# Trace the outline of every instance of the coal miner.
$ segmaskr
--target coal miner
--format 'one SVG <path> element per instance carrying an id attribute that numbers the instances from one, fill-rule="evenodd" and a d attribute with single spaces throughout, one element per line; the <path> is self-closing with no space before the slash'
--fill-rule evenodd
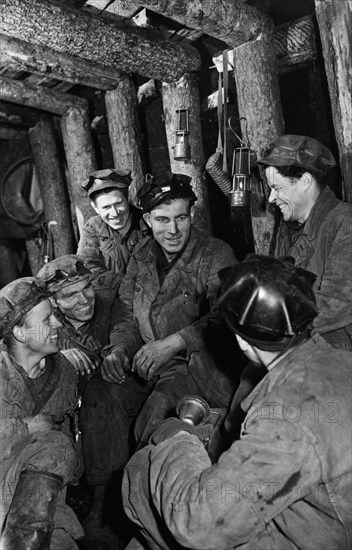
<path id="1" fill-rule="evenodd" d="M 352 535 L 351 509 L 350 505 L 352 464 L 351 417 L 351 352 L 333 348 L 317 334 L 311 337 L 310 330 L 318 314 L 313 287 L 315 276 L 310 272 L 296 267 L 290 262 L 263 256 L 253 257 L 220 273 L 222 283 L 218 304 L 246 357 L 260 368 L 265 367 L 267 373 L 242 404 L 246 414 L 239 439 L 212 465 L 202 442 L 198 437 L 198 429 L 175 418 L 165 420 L 153 434 L 149 445 L 136 453 L 126 466 L 123 485 L 124 503 L 127 514 L 139 527 L 148 549 L 191 548 L 258 550 L 349 548 Z"/>
<path id="2" fill-rule="evenodd" d="M 336 164 L 331 151 L 317 140 L 311 137 L 295 135 L 284 135 L 272 142 L 258 163 L 265 168 L 266 179 L 271 190 L 269 201 L 280 209 L 282 218 L 276 239 L 275 257 L 290 256 L 294 258 L 297 266 L 310 270 L 317 275 L 314 288 L 319 314 L 314 323 L 314 331 L 320 334 L 333 346 L 352 350 L 352 206 L 337 199 L 333 192 L 326 184 L 326 171 Z"/>
<path id="3" fill-rule="evenodd" d="M 200 233 L 192 224 L 192 206 L 196 199 L 188 175 L 166 173 L 148 179 L 139 194 L 144 218 L 154 235 L 143 240 L 135 247 L 120 287 L 117 312 L 118 319 L 111 332 L 107 355 L 101 366 L 102 380 L 92 379 L 85 392 L 82 407 L 82 417 L 93 419 L 91 426 L 96 426 L 95 433 L 90 430 L 92 464 L 91 479 L 97 487 L 106 488 L 114 481 L 120 483 L 123 469 L 131 454 L 131 435 L 141 446 L 147 442 L 152 431 L 174 408 L 179 398 L 189 393 L 206 398 L 210 405 L 216 407 L 228 406 L 233 389 L 231 378 L 221 371 L 207 346 L 208 323 L 218 323 L 218 315 L 213 310 L 219 286 L 218 270 L 234 263 L 234 256 L 230 247 L 220 240 Z M 101 521 L 102 511 L 97 510 L 95 521 Z"/>
<path id="4" fill-rule="evenodd" d="M 110 299 L 114 298 L 125 272 L 130 257 L 134 247 L 147 233 L 147 228 L 143 222 L 140 210 L 129 203 L 128 198 L 128 189 L 132 181 L 130 173 L 112 169 L 107 169 L 93 172 L 82 186 L 91 200 L 91 204 L 97 215 L 92 217 L 86 222 L 78 247 L 77 253 L 85 258 L 86 266 L 94 272 L 93 286 L 102 296 Z"/>
<path id="5" fill-rule="evenodd" d="M 47 547 L 53 550 L 69 550 L 78 549 L 74 540 L 83 537 L 83 531 L 74 513 L 65 503 L 67 485 L 76 483 L 82 471 L 76 447 L 71 432 L 69 415 L 73 414 L 76 406 L 75 390 L 77 380 L 76 367 L 59 352 L 59 331 L 61 324 L 55 316 L 53 307 L 48 295 L 34 282 L 34 278 L 28 277 L 14 281 L 0 290 L 0 335 L 1 387 L 1 522 L 2 530 L 0 547 L 5 550 L 40 550 Z"/>
<path id="6" fill-rule="evenodd" d="M 113 309 L 111 302 L 95 292 L 92 282 L 94 276 L 92 272 L 87 266 L 87 262 L 83 257 L 73 254 L 68 254 L 59 257 L 45 264 L 37 274 L 37 280 L 54 299 L 57 306 L 56 314 L 62 326 L 59 331 L 59 338 L 60 348 L 68 357 L 72 354 L 77 355 L 81 352 L 82 361 L 81 374 L 92 373 L 102 359 L 100 354 L 104 346 L 108 344 L 110 321 L 114 324 Z M 82 365 L 85 356 L 91 360 L 86 360 L 86 366 Z"/>

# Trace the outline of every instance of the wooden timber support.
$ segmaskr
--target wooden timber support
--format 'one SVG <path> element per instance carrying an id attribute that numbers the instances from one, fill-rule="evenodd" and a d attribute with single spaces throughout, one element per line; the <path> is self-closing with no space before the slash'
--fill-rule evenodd
<path id="1" fill-rule="evenodd" d="M 45 0 L 0 0 L 1 17 L 0 32 L 6 35 L 32 43 L 48 47 L 56 51 L 77 56 L 115 69 L 138 74 L 168 82 L 177 80 L 187 71 L 197 71 L 200 67 L 200 56 L 194 48 L 186 44 L 174 44 L 138 27 L 124 27 L 85 12 L 63 6 L 58 3 Z"/>
<path id="2" fill-rule="evenodd" d="M 50 89 L 38 86 L 33 86 L 21 81 L 0 77 L 0 99 L 6 101 L 51 112 L 63 116 L 73 108 L 83 111 L 88 109 L 88 101 L 69 94 L 61 94 Z"/>
<path id="3" fill-rule="evenodd" d="M 194 211 L 195 211 L 194 222 L 197 228 L 203 232 L 207 233 L 211 233 L 211 228 L 210 213 L 208 201 L 207 190 L 204 178 L 204 154 L 202 142 L 202 138 L 200 118 L 200 106 L 198 80 L 197 76 L 193 73 L 184 75 L 179 81 L 171 84 L 163 83 L 162 88 L 162 94 L 165 122 L 165 126 L 169 151 L 171 171 L 175 173 L 180 173 L 188 175 L 192 177 L 192 185 L 196 194 L 198 199 L 195 204 Z M 174 159 L 174 148 L 179 117 L 176 110 L 185 108 L 189 109 L 189 122 L 191 153 L 191 159 L 186 161 Z"/>
<path id="4" fill-rule="evenodd" d="M 81 185 L 88 177 L 91 172 L 97 170 L 97 166 L 90 127 L 90 120 L 87 108 L 83 109 L 71 108 L 61 119 L 61 127 L 67 163 L 68 173 L 68 189 L 72 204 L 75 210 L 75 215 L 79 232 L 81 235 L 84 223 L 95 213 L 90 204 L 90 200 Z"/>
<path id="5" fill-rule="evenodd" d="M 6 66 L 7 69 L 18 71 L 27 71 L 33 73 L 46 75 L 50 78 L 54 78 L 65 81 L 97 88 L 102 90 L 115 88 L 119 78 L 119 71 L 115 70 L 111 67 L 108 68 L 96 63 L 62 52 L 55 51 L 47 47 L 36 44 L 31 44 L 18 39 L 9 37 L 2 34 L 0 36 L 0 66 Z"/>
<path id="6" fill-rule="evenodd" d="M 315 0 L 317 18 L 323 50 L 327 78 L 332 109 L 332 113 L 336 139 L 338 145 L 340 165 L 343 181 L 343 195 L 348 202 L 352 203 L 352 118 L 351 114 L 352 94 L 352 37 L 351 33 L 352 19 L 352 1 L 336 2 L 332 0 Z"/>
<path id="7" fill-rule="evenodd" d="M 262 35 L 260 39 L 244 44 L 234 50 L 234 74 L 236 82 L 239 116 L 245 118 L 241 122 L 242 136 L 245 140 L 248 138 L 250 146 L 256 153 L 259 159 L 268 143 L 284 132 L 284 123 L 280 98 L 277 64 L 273 41 L 272 33 L 268 32 Z M 262 254 L 268 254 L 273 251 L 274 241 L 275 217 L 267 203 L 266 208 L 266 216 L 260 217 L 252 216 L 252 220 L 256 252 Z M 268 188 L 265 193 L 268 197 Z"/>
<path id="8" fill-rule="evenodd" d="M 197 0 L 197 2 L 191 2 L 188 0 L 143 0 L 143 6 L 148 7 L 155 12 L 160 13 L 194 29 L 200 30 L 225 42 L 230 46 L 235 47 L 241 44 L 255 39 L 265 30 L 272 25 L 271 20 L 255 8 L 237 0 L 219 0 L 215 1 L 203 0 Z"/>
<path id="9" fill-rule="evenodd" d="M 55 257 L 74 252 L 75 248 L 74 238 L 70 215 L 69 200 L 63 170 L 60 163 L 53 124 L 51 120 L 42 120 L 34 127 L 29 130 L 29 137 L 36 169 L 39 185 L 43 201 L 45 218 L 48 222 L 53 220 L 57 224 L 52 226 L 52 232 L 54 244 L 54 253 Z"/>
<path id="10" fill-rule="evenodd" d="M 133 81 L 128 75 L 122 75 L 119 83 L 115 90 L 106 92 L 105 97 L 109 134 L 113 155 L 115 168 L 130 171 L 132 176 L 132 182 L 129 192 L 129 197 L 132 202 L 135 202 L 136 193 L 142 186 L 144 179 L 142 143 L 142 131 L 140 126 L 137 99 L 137 91 Z"/>

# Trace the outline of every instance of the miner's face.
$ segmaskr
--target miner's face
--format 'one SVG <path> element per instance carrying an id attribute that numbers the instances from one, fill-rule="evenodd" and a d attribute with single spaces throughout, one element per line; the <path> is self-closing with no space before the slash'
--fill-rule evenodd
<path id="1" fill-rule="evenodd" d="M 14 327 L 19 331 L 22 340 L 25 344 L 29 352 L 34 353 L 42 357 L 53 354 L 59 351 L 59 334 L 58 329 L 63 327 L 54 314 L 54 310 L 50 300 L 46 299 L 41 302 L 31 309 L 25 316 L 24 323 L 21 327 Z"/>
<path id="2" fill-rule="evenodd" d="M 265 171 L 268 184 L 271 190 L 269 198 L 269 202 L 275 204 L 280 209 L 284 222 L 291 222 L 296 221 L 303 224 L 306 219 L 307 215 L 307 198 L 304 185 L 304 175 L 295 181 L 290 178 L 281 175 L 274 166 L 268 166 Z"/>
<path id="3" fill-rule="evenodd" d="M 63 314 L 69 319 L 80 322 L 86 322 L 92 319 L 94 314 L 95 300 L 95 292 L 89 278 L 86 278 L 75 283 L 65 286 L 56 292 L 55 293 L 55 299 L 58 307 Z"/>
<path id="4" fill-rule="evenodd" d="M 98 195 L 91 204 L 96 212 L 102 219 L 103 221 L 113 229 L 117 231 L 121 231 L 125 228 L 129 221 L 130 215 L 130 208 L 128 200 L 123 193 L 117 189 L 112 189 L 111 191 Z"/>
<path id="5" fill-rule="evenodd" d="M 167 258 L 170 260 L 177 254 L 183 250 L 189 240 L 191 229 L 191 208 L 188 199 L 178 198 L 180 199 L 173 199 L 168 203 L 162 203 L 151 210 L 151 212 L 143 215 L 146 222 L 152 230 L 154 238 L 162 248 Z"/>

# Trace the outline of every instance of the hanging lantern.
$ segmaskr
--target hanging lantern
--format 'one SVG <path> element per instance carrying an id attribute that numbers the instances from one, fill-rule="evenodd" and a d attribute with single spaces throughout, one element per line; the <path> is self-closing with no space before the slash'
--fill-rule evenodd
<path id="1" fill-rule="evenodd" d="M 234 150 L 232 169 L 232 190 L 230 193 L 230 206 L 250 206 L 251 182 L 250 166 L 251 156 L 251 151 L 249 147 L 239 147 Z"/>
<path id="2" fill-rule="evenodd" d="M 189 127 L 189 109 L 176 109 L 177 118 L 176 143 L 174 147 L 174 160 L 190 160 L 191 156 L 190 134 Z"/>

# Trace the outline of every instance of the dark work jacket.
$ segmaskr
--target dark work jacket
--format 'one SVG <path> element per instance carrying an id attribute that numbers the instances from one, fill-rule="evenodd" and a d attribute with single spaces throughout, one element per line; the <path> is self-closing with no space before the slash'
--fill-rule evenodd
<path id="1" fill-rule="evenodd" d="M 148 230 L 141 216 L 141 211 L 131 205 L 130 208 L 132 215 L 132 224 L 127 234 L 123 236 L 104 222 L 99 215 L 91 217 L 84 226 L 82 236 L 79 243 L 77 253 L 85 258 L 85 262 L 88 268 L 92 270 L 94 274 L 92 282 L 95 290 L 103 296 L 110 300 L 114 298 L 118 290 L 123 277 L 132 252 L 136 244 L 147 235 Z"/>
<path id="2" fill-rule="evenodd" d="M 301 233 L 292 246 L 290 231 L 286 223 L 282 222 L 277 236 L 275 256 L 292 256 L 295 260 L 297 266 L 308 270 L 317 275 L 314 290 L 320 313 L 314 323 L 314 331 L 320 333 L 329 341 L 329 333 L 339 337 L 336 331 L 345 333 L 347 342 L 352 343 L 352 206 L 337 199 L 333 192 L 327 185 L 322 191 L 312 209 Z"/>
<path id="3" fill-rule="evenodd" d="M 120 288 L 119 297 L 115 302 L 117 321 L 111 332 L 110 343 L 105 352 L 121 349 L 131 358 L 143 344 L 164 338 L 177 332 L 186 343 L 185 360 L 189 361 L 190 371 L 200 386 L 204 385 L 203 394 L 206 399 L 210 391 L 209 401 L 222 400 L 231 389 L 226 377 L 221 377 L 217 370 L 207 347 L 207 338 L 209 334 L 209 324 L 217 325 L 221 321 L 214 311 L 220 280 L 218 274 L 219 270 L 235 263 L 236 259 L 230 246 L 218 239 L 201 233 L 193 226 L 188 243 L 167 274 L 161 286 L 157 270 L 156 244 L 153 238 L 146 238 L 137 245 L 132 255 Z M 212 394 L 217 391 L 217 398 Z"/>

